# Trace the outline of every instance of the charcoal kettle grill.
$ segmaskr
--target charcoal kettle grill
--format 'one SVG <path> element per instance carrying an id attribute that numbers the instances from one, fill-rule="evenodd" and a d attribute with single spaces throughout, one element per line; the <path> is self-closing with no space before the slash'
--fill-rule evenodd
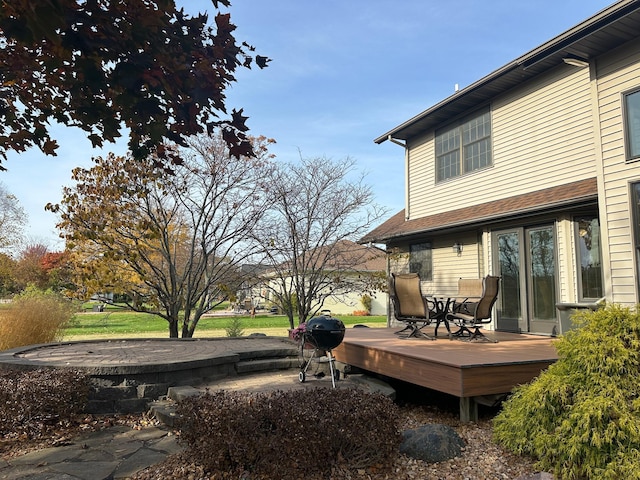
<path id="1" fill-rule="evenodd" d="M 333 389 L 335 387 L 335 383 L 339 378 L 339 371 L 335 369 L 335 360 L 332 355 L 331 350 L 336 347 L 343 341 L 345 333 L 345 327 L 342 321 L 329 315 L 322 315 L 311 319 L 306 324 L 305 330 L 302 334 L 300 344 L 300 365 L 299 380 L 301 383 L 305 382 L 310 366 L 315 365 L 317 370 L 321 358 L 325 352 L 328 359 Z"/>

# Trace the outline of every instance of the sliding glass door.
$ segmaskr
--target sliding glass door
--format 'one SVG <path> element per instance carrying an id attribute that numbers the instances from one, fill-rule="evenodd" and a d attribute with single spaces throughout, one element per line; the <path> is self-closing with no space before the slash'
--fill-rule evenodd
<path id="1" fill-rule="evenodd" d="M 556 299 L 556 283 L 557 279 L 555 238 L 553 224 L 532 228 L 516 228 L 493 233 L 494 263 L 496 267 L 496 274 L 502 277 L 498 307 L 498 317 L 497 328 L 501 330 L 548 334 L 557 334 Z"/>

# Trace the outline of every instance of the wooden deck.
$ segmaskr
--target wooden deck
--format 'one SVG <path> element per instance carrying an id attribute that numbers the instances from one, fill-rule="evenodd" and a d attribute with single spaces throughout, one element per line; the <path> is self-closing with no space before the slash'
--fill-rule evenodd
<path id="1" fill-rule="evenodd" d="M 550 337 L 498 332 L 485 332 L 487 336 L 497 339 L 499 343 L 484 343 L 450 340 L 445 335 L 434 341 L 423 339 L 403 339 L 394 334 L 397 328 L 347 328 L 343 342 L 332 351 L 337 361 L 369 371 L 459 397 L 461 419 L 466 421 L 477 419 L 477 397 L 508 393 L 514 386 L 528 382 L 557 360 L 557 354 Z M 428 327 L 422 331 L 432 334 Z"/>

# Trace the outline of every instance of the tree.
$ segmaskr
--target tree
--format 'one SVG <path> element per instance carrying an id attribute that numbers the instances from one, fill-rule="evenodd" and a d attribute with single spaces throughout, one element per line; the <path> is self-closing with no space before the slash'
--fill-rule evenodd
<path id="1" fill-rule="evenodd" d="M 48 286 L 48 275 L 43 266 L 43 261 L 48 252 L 48 247 L 40 243 L 34 243 L 26 246 L 21 252 L 16 264 L 15 277 L 22 289 L 26 288 L 29 284 L 41 290 L 45 290 Z"/>
<path id="2" fill-rule="evenodd" d="M 66 293 L 75 288 L 72 277 L 72 270 L 68 252 L 65 251 L 61 252 L 47 252 L 42 258 L 40 264 L 47 277 L 47 288 L 53 291 Z"/>
<path id="3" fill-rule="evenodd" d="M 70 278 L 67 257 L 64 252 L 50 252 L 48 247 L 41 243 L 28 243 L 19 253 L 15 259 L 5 254 L 0 254 L 0 297 L 17 293 L 30 286 L 40 290 L 50 290 L 54 292 L 59 292 L 65 288 L 69 288 Z"/>
<path id="4" fill-rule="evenodd" d="M 250 68 L 254 61 L 261 69 L 267 65 L 268 59 L 258 55 L 252 57 L 253 47 L 245 43 L 239 45 L 233 35 L 235 28 L 228 14 L 217 13 L 214 28 L 207 25 L 208 14 L 190 16 L 177 9 L 174 0 L 83 1 L 79 0 L 12 0 L 1 2 L 0 15 L 0 171 L 8 150 L 22 152 L 35 144 L 46 154 L 54 155 L 58 144 L 49 134 L 49 122 L 54 120 L 67 126 L 75 126 L 83 129 L 94 146 L 102 146 L 104 141 L 114 142 L 125 126 L 129 131 L 129 147 L 135 159 L 144 158 L 157 149 L 159 156 L 181 161 L 162 148 L 162 141 L 167 140 L 184 145 L 187 136 L 220 128 L 233 156 L 249 155 L 251 144 L 246 136 L 245 119 L 241 111 L 232 110 L 230 119 L 219 119 L 226 112 L 224 91 L 235 79 L 234 73 L 239 66 Z M 230 6 L 229 0 L 212 0 L 213 7 Z"/>
<path id="5" fill-rule="evenodd" d="M 15 277 L 16 261 L 12 258 L 4 253 L 0 253 L 0 298 L 11 295 L 18 292 L 19 290 Z"/>
<path id="6" fill-rule="evenodd" d="M 84 281 L 77 283 L 90 287 L 86 294 L 98 292 L 127 293 L 131 298 L 130 307 L 139 311 L 150 311 L 167 320 L 170 337 L 177 338 L 181 328 L 182 337 L 192 337 L 201 316 L 226 297 L 230 282 L 236 282 L 239 265 L 256 249 L 248 240 L 254 223 L 262 217 L 267 205 L 264 177 L 271 167 L 267 146 L 271 142 L 265 138 L 253 139 L 255 157 L 238 159 L 232 156 L 222 137 L 200 137 L 189 139 L 189 149 L 175 149 L 181 160 L 173 175 L 168 175 L 150 159 L 132 162 L 127 158 L 113 155 L 94 159 L 95 165 L 89 169 L 74 169 L 75 188 L 64 188 L 62 205 L 47 205 L 48 209 L 61 214 L 60 228 Z"/>
<path id="7" fill-rule="evenodd" d="M 0 182 L 0 251 L 8 252 L 13 249 L 19 246 L 22 241 L 23 235 L 23 228 L 27 221 L 27 216 L 24 210 L 19 203 L 17 197 L 9 192 L 4 185 Z"/>
<path id="8" fill-rule="evenodd" d="M 290 327 L 294 329 L 294 314 L 301 324 L 321 309 L 326 298 L 331 295 L 337 296 L 347 291 L 367 293 L 380 287 L 380 277 L 370 275 L 361 270 L 371 251 L 352 242 L 368 231 L 386 212 L 373 203 L 373 192 L 364 182 L 363 175 L 351 181 L 350 177 L 354 172 L 355 162 L 351 159 L 336 161 L 323 158 L 302 159 L 299 163 L 281 164 L 269 180 L 272 206 L 260 229 L 256 230 L 258 240 L 263 239 L 265 246 L 263 253 L 271 270 L 264 278 L 264 284 L 289 319 Z"/>

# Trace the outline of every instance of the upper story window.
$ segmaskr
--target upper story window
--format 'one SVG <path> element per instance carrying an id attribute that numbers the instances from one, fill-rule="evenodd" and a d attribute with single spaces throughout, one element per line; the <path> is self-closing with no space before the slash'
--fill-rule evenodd
<path id="1" fill-rule="evenodd" d="M 640 90 L 624 95 L 625 129 L 627 152 L 627 160 L 640 159 Z"/>
<path id="2" fill-rule="evenodd" d="M 435 142 L 436 156 L 436 181 L 441 181 L 488 166 L 492 164 L 491 147 L 491 116 L 489 110 L 465 118 L 463 122 L 436 134 Z"/>

